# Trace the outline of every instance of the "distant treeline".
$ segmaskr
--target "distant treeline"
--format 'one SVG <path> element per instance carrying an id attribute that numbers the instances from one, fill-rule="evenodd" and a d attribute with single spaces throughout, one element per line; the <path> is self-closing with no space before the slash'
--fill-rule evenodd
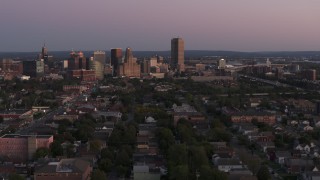
<path id="1" fill-rule="evenodd" d="M 209 56 L 225 57 L 238 58 L 248 58 L 271 57 L 275 57 L 300 58 L 302 57 L 310 59 L 320 59 L 320 51 L 289 51 L 257 52 L 248 52 L 226 51 L 221 51 L 199 50 L 185 50 L 185 57 L 189 59 L 191 58 L 195 58 Z M 33 59 L 37 58 L 40 52 L 0 52 L 0 59 L 5 58 Z M 135 57 L 148 57 L 152 56 L 157 55 L 165 57 L 170 57 L 170 51 L 133 51 Z M 49 51 L 49 55 L 51 55 L 58 59 L 65 59 L 69 57 L 70 51 Z M 85 56 L 89 57 L 92 55 L 93 51 L 83 51 Z M 110 50 L 106 51 L 108 58 L 110 55 Z"/>

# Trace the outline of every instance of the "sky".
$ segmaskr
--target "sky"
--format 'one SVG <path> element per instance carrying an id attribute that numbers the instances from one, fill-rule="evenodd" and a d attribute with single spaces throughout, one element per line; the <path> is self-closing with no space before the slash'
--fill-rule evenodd
<path id="1" fill-rule="evenodd" d="M 123 48 L 130 47 L 134 50 L 153 50 L 157 51 L 170 50 L 170 39 L 174 37 L 182 37 L 185 42 L 185 50 L 217 50 L 252 51 L 320 51 L 320 0 L 314 0 L 0 0 L 0 52 L 13 51 L 34 52 L 39 51 L 44 42 L 50 51 L 67 50 L 107 50 L 118 47 Z"/>

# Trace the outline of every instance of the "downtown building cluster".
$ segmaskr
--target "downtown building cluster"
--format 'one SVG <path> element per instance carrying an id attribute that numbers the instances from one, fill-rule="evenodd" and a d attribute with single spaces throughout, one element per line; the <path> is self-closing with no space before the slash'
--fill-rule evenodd
<path id="1" fill-rule="evenodd" d="M 104 51 L 94 51 L 91 56 L 87 56 L 81 51 L 71 51 L 69 56 L 66 60 L 58 61 L 52 56 L 48 54 L 48 48 L 44 45 L 38 57 L 32 60 L 14 59 L 2 59 L 0 62 L 0 77 L 6 80 L 10 80 L 16 77 L 21 79 L 38 78 L 45 78 L 49 79 L 54 78 L 78 79 L 82 81 L 91 81 L 102 80 L 107 75 L 115 77 L 143 78 L 162 77 L 162 78 L 169 72 L 178 72 L 180 73 L 184 71 L 184 41 L 180 38 L 173 38 L 171 41 L 171 57 L 166 58 L 156 55 L 152 57 L 142 58 L 139 59 L 135 57 L 132 48 L 126 48 L 124 53 L 121 48 L 114 48 L 110 50 L 110 55 Z"/>

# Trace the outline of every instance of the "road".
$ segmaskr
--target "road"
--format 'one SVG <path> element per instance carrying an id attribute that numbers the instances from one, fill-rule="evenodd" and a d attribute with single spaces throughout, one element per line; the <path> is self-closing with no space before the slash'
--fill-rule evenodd
<path id="1" fill-rule="evenodd" d="M 21 128 L 14 133 L 19 134 L 24 134 L 22 135 L 32 134 L 34 130 L 35 129 L 43 126 L 47 121 L 52 120 L 55 115 L 61 114 L 65 111 L 65 107 L 66 106 L 62 105 L 58 107 L 58 108 L 51 111 L 50 111 L 43 116 L 37 119 L 35 119 L 26 126 Z M 73 97 L 68 103 L 72 105 L 75 102 L 79 100 L 85 96 L 87 96 L 87 94 L 80 94 L 80 95 Z"/>

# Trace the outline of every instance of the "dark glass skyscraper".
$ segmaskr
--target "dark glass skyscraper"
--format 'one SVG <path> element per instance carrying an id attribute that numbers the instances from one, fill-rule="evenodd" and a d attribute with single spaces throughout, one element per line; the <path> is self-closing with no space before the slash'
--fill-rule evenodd
<path id="1" fill-rule="evenodd" d="M 182 38 L 174 38 L 172 39 L 171 40 L 171 69 L 175 71 L 180 71 L 178 72 L 184 71 L 184 42 Z"/>
<path id="2" fill-rule="evenodd" d="M 111 65 L 113 68 L 113 76 L 117 76 L 119 74 L 118 70 L 120 62 L 121 64 L 122 58 L 122 49 L 120 48 L 113 48 L 115 49 L 111 49 Z"/>

